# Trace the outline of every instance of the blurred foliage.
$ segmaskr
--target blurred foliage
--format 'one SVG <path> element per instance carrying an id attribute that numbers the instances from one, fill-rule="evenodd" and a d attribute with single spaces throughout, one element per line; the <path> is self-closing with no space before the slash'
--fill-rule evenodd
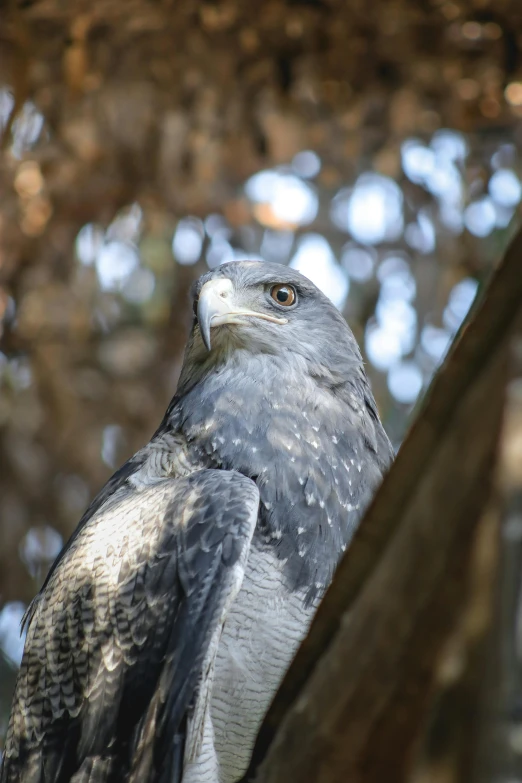
<path id="1" fill-rule="evenodd" d="M 0 737 L 7 712 L 14 668 L 21 651 L 16 624 L 88 502 L 114 469 L 151 436 L 175 387 L 191 311 L 188 294 L 191 282 L 208 268 L 236 257 L 260 256 L 302 268 L 343 308 L 362 347 L 385 424 L 398 447 L 413 404 L 427 383 L 517 221 L 521 196 L 522 8 L 518 0 L 373 0 L 223 2 L 114 0 L 89 5 L 77 0 L 4 3 L 0 33 L 0 125 L 3 135 L 0 174 L 0 608 Z"/>

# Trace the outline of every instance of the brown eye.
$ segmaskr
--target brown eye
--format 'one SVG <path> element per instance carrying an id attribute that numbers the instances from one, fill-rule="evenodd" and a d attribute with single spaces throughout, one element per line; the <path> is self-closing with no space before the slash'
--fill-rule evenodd
<path id="1" fill-rule="evenodd" d="M 282 284 L 279 284 L 272 287 L 270 291 L 271 297 L 280 305 L 288 307 L 294 304 L 297 297 L 295 289 L 291 286 Z"/>

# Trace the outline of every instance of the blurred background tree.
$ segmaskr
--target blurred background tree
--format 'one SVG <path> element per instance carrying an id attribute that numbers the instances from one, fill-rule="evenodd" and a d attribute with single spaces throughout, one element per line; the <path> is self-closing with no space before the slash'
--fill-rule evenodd
<path id="1" fill-rule="evenodd" d="M 261 0 L 255 3 L 154 0 L 3 0 L 0 4 L 0 372 L 0 737 L 4 731 L 19 654 L 18 620 L 89 500 L 116 467 L 149 438 L 174 390 L 191 313 L 187 290 L 199 273 L 234 258 L 261 257 L 295 266 L 313 279 L 345 313 L 363 349 L 384 422 L 396 446 L 400 445 L 412 408 L 444 356 L 480 285 L 517 225 L 522 194 L 522 6 L 518 0 Z"/>

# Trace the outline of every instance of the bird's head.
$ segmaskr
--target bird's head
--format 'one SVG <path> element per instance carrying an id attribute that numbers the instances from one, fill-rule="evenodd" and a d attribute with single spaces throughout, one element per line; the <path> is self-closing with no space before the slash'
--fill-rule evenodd
<path id="1" fill-rule="evenodd" d="M 246 354 L 271 356 L 284 362 L 288 368 L 298 366 L 314 375 L 331 377 L 333 385 L 362 364 L 359 349 L 351 331 L 335 306 L 310 280 L 291 268 L 277 264 L 253 261 L 239 261 L 225 264 L 201 277 L 194 286 L 193 293 L 194 324 L 187 347 L 180 386 L 185 386 L 184 379 L 190 385 L 203 373 L 239 355 L 244 358 Z"/>

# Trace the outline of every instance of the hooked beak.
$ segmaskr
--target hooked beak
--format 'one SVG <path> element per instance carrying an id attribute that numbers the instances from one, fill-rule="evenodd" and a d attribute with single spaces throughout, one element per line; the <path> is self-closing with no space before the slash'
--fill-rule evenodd
<path id="1" fill-rule="evenodd" d="M 197 307 L 197 317 L 202 339 L 207 350 L 211 351 L 211 344 L 210 329 L 224 324 L 241 324 L 244 317 L 254 317 L 280 324 L 284 324 L 288 322 L 286 318 L 279 318 L 275 316 L 242 308 L 233 303 L 234 288 L 232 281 L 227 278 L 219 278 L 205 283 L 200 292 Z"/>

